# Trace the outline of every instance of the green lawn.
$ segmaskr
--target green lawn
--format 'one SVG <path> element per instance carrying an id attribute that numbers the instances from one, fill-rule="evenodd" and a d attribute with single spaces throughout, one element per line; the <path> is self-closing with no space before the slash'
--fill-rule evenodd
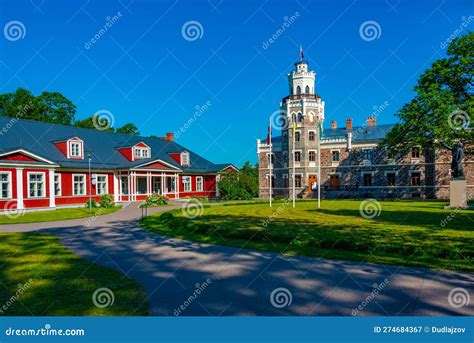
<path id="1" fill-rule="evenodd" d="M 316 201 L 297 201 L 296 210 L 292 208 L 291 203 L 275 202 L 272 209 L 266 204 L 229 205 L 205 207 L 203 215 L 195 219 L 184 218 L 180 210 L 165 214 L 158 214 L 142 219 L 141 223 L 144 228 L 161 234 L 193 241 L 265 250 L 333 259 L 349 260 L 388 264 L 418 266 L 443 269 L 474 271 L 474 211 L 455 211 L 442 209 L 445 203 L 422 201 L 392 201 L 380 202 L 381 213 L 372 219 L 363 218 L 360 214 L 359 207 L 362 201 L 352 200 L 322 200 L 322 208 L 318 211 Z"/>
<path id="2" fill-rule="evenodd" d="M 0 215 L 0 224 L 6 224 L 29 223 L 39 222 L 58 221 L 71 219 L 75 219 L 107 214 L 115 212 L 122 208 L 120 206 L 116 206 L 111 208 L 93 208 L 91 213 L 89 213 L 89 209 L 84 207 L 76 208 L 68 208 L 45 211 L 29 212 L 22 213 L 21 215 L 14 215 L 12 218 L 5 215 Z"/>
<path id="3" fill-rule="evenodd" d="M 0 233 L 0 315 L 13 316 L 23 315 L 28 316 L 49 316 L 66 315 L 70 316 L 121 315 L 148 315 L 148 308 L 145 292 L 141 286 L 133 280 L 116 271 L 88 262 L 75 255 L 62 245 L 57 237 L 50 235 L 34 233 Z M 114 303 L 110 306 L 103 308 L 99 308 L 94 305 L 92 298 L 95 290 L 101 288 L 108 288 L 114 293 Z"/>

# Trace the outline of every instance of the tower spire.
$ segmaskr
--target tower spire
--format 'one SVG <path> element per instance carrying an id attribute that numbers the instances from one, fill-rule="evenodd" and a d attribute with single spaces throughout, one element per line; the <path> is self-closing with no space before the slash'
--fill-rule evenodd
<path id="1" fill-rule="evenodd" d="M 300 47 L 300 61 L 303 61 L 304 57 L 304 52 L 301 44 Z"/>

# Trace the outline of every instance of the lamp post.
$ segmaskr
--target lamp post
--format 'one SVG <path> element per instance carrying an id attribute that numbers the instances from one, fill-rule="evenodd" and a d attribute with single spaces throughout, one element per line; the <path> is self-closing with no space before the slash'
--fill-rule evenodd
<path id="1" fill-rule="evenodd" d="M 92 211 L 92 187 L 91 170 L 91 153 L 92 152 L 88 151 L 88 165 L 89 183 L 89 213 L 93 212 Z"/>

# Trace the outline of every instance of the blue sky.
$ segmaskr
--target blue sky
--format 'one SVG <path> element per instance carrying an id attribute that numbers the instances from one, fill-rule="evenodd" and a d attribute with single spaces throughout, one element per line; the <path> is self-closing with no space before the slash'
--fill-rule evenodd
<path id="1" fill-rule="evenodd" d="M 326 126 L 334 119 L 343 127 L 346 117 L 353 117 L 355 125 L 361 125 L 375 107 L 387 102 L 388 106 L 378 117 L 378 123 L 394 123 L 394 113 L 413 96 L 412 89 L 419 75 L 435 60 L 445 55 L 444 42 L 465 23 L 472 30 L 473 2 L 469 0 L 447 1 L 407 1 L 403 0 L 377 1 L 323 1 L 309 0 L 287 1 L 234 1 L 226 0 L 180 1 L 124 0 L 118 1 L 0 0 L 0 18 L 2 27 L 14 20 L 23 23 L 25 36 L 17 40 L 0 39 L 0 57 L 1 93 L 24 87 L 37 94 L 43 91 L 59 91 L 77 105 L 79 119 L 104 109 L 114 114 L 115 126 L 134 121 L 143 135 L 164 135 L 167 131 L 176 132 L 191 118 L 199 107 L 208 104 L 196 121 L 180 134 L 178 142 L 216 162 L 232 162 L 240 166 L 246 159 L 256 163 L 255 139 L 266 136 L 267 117 L 277 109 L 279 101 L 288 94 L 286 75 L 298 58 L 300 43 L 305 51 L 305 56 L 316 73 L 316 91 L 326 102 Z M 183 24 L 194 20 L 200 24 L 198 37 L 182 35 Z M 374 37 L 360 35 L 360 26 L 369 21 L 376 22 L 378 34 Z M 103 34 L 99 33 L 108 20 L 113 22 Z M 277 33 L 286 20 L 291 22 L 281 34 Z M 276 34 L 273 44 L 267 41 Z M 98 39 L 91 44 L 91 39 L 97 35 Z"/>

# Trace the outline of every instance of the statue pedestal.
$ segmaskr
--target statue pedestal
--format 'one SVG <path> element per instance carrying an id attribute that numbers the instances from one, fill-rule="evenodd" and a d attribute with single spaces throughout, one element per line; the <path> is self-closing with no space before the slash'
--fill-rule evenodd
<path id="1" fill-rule="evenodd" d="M 464 179 L 454 179 L 450 181 L 450 204 L 448 208 L 454 209 L 455 208 L 465 209 L 469 208 L 467 203 L 466 180 Z"/>

